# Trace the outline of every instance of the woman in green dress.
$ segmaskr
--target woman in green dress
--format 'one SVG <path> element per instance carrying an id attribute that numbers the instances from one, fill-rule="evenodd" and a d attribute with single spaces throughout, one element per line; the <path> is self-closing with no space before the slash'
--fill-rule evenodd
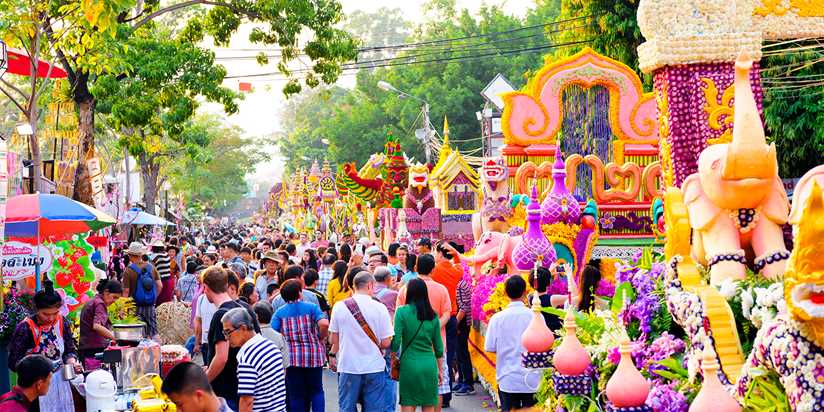
<path id="1" fill-rule="evenodd" d="M 443 376 L 441 368 L 441 359 L 444 354 L 439 321 L 430 303 L 426 283 L 420 279 L 413 279 L 407 284 L 406 299 L 407 304 L 397 309 L 394 321 L 394 336 L 391 349 L 400 359 L 399 388 L 401 408 L 403 412 L 413 412 L 420 405 L 423 412 L 434 411 L 438 402 L 438 385 Z"/>

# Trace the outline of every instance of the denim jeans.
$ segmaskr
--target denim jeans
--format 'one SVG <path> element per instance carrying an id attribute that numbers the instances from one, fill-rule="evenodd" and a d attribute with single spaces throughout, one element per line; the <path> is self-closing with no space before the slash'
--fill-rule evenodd
<path id="1" fill-rule="evenodd" d="M 288 410 L 295 412 L 324 412 L 325 408 L 324 394 L 322 380 L 322 374 L 323 368 L 319 367 L 312 368 L 296 367 L 289 367 L 287 370 L 287 376 L 286 383 L 288 403 Z"/>
<path id="2" fill-rule="evenodd" d="M 448 379 L 450 389 L 452 386 L 454 373 L 456 369 L 457 334 L 457 319 L 453 314 L 450 318 L 445 327 L 446 339 L 446 355 L 448 371 L 443 371 L 447 375 L 443 378 Z M 447 404 L 451 401 L 452 396 L 451 392 L 442 395 L 444 405 Z"/>
<path id="3" fill-rule="evenodd" d="M 386 382 L 385 371 L 366 374 L 356 374 L 340 373 L 338 377 L 338 389 L 339 407 L 341 412 L 357 412 L 357 404 L 360 398 L 363 403 L 363 411 L 382 411 L 385 407 L 385 390 Z"/>
<path id="4" fill-rule="evenodd" d="M 384 398 L 386 407 L 385 407 L 384 411 L 389 412 L 394 412 L 397 410 L 398 398 L 398 382 L 391 379 L 390 373 L 391 369 L 391 357 L 389 353 L 385 356 L 386 366 L 384 373 L 386 385 L 385 384 Z"/>
<path id="5" fill-rule="evenodd" d="M 472 386 L 474 380 L 470 354 L 468 347 L 468 338 L 471 327 L 465 321 L 458 324 L 457 333 L 457 354 L 458 376 L 458 383 Z"/>

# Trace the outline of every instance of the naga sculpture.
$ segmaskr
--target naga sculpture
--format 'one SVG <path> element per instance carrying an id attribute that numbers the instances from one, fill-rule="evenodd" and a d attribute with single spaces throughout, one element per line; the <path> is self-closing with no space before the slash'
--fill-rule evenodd
<path id="1" fill-rule="evenodd" d="M 712 284 L 717 285 L 727 278 L 744 279 L 746 265 L 750 263 L 755 270 L 770 278 L 780 275 L 790 255 L 785 246 L 781 225 L 788 221 L 789 203 L 778 173 L 777 157 L 774 144 L 767 145 L 763 129 L 749 81 L 751 61 L 739 58 L 735 65 L 735 107 L 733 137 L 730 143 L 712 145 L 703 150 L 698 161 L 698 172 L 687 177 L 682 186 L 694 236 L 692 253 L 699 262 L 710 268 Z"/>

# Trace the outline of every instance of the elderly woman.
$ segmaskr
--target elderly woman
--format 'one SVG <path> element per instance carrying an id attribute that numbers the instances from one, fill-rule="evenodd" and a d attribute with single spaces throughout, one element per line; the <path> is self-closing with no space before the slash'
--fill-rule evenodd
<path id="1" fill-rule="evenodd" d="M 95 358 L 95 354 L 103 351 L 108 345 L 110 341 L 115 339 L 112 329 L 112 323 L 109 318 L 107 307 L 121 297 L 123 292 L 122 285 L 116 280 L 103 279 L 98 282 L 97 289 L 98 293 L 94 298 L 86 303 L 80 313 L 80 354 L 85 370 L 99 369 L 101 363 Z"/>
<path id="2" fill-rule="evenodd" d="M 52 282 L 46 279 L 43 283 L 44 288 L 35 294 L 34 301 L 36 312 L 33 316 L 27 318 L 18 324 L 10 340 L 8 363 L 11 370 L 17 373 L 16 366 L 21 359 L 27 355 L 34 354 L 40 354 L 52 361 L 56 368 L 64 364 L 73 365 L 77 370 L 79 366 L 75 342 L 70 329 L 70 322 L 59 313 L 64 303 L 60 295 L 55 292 Z M 40 410 L 47 411 L 74 411 L 74 405 L 70 382 L 60 379 L 52 379 L 48 393 L 39 398 Z"/>

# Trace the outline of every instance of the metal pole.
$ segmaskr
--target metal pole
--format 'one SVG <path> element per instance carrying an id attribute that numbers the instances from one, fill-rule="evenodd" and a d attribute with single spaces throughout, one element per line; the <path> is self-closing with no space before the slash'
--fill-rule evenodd
<path id="1" fill-rule="evenodd" d="M 424 102 L 423 110 L 424 132 L 424 145 L 426 161 L 427 165 L 431 163 L 431 149 L 430 145 L 431 139 L 431 133 L 429 117 L 429 107 L 428 103 Z"/>
<path id="2" fill-rule="evenodd" d="M 124 156 L 125 166 L 125 209 L 128 211 L 130 204 L 131 187 L 130 182 L 130 170 L 129 153 L 127 148 L 124 148 L 125 158 Z"/>

